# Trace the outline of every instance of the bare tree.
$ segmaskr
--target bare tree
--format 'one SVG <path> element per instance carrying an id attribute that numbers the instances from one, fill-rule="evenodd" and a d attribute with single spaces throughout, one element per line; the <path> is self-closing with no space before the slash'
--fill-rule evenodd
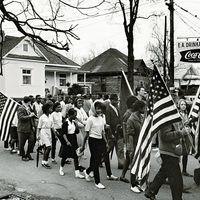
<path id="1" fill-rule="evenodd" d="M 154 61 L 154 62 L 158 67 L 159 68 L 161 73 L 163 72 L 164 60 L 164 38 L 163 34 L 159 31 L 159 28 L 156 24 L 153 29 L 153 31 L 152 35 L 153 41 L 148 43 L 146 51 L 149 53 L 150 57 L 150 59 Z M 168 71 L 169 67 L 169 61 L 168 57 L 169 53 L 169 45 L 170 41 L 168 36 L 166 39 L 166 61 L 165 59 L 166 65 L 166 71 Z"/>
<path id="2" fill-rule="evenodd" d="M 72 38 L 78 40 L 80 38 L 73 32 L 77 25 L 78 24 L 72 25 L 65 29 L 60 28 L 59 23 L 66 20 L 64 13 L 68 11 L 68 9 L 75 9 L 79 12 L 83 14 L 87 15 L 87 9 L 91 10 L 96 9 L 107 1 L 103 0 L 96 0 L 95 3 L 88 0 L 73 0 L 73 4 L 71 0 L 45 0 L 45 12 L 41 14 L 40 4 L 41 0 L 0 0 L 0 17 L 1 23 L 7 21 L 12 22 L 15 26 L 19 32 L 21 32 L 24 36 L 28 36 L 35 42 L 40 42 L 54 48 L 61 50 L 69 50 L 69 44 Z M 47 32 L 53 38 L 49 41 L 46 36 Z"/>
<path id="3" fill-rule="evenodd" d="M 127 9 L 125 6 L 124 2 L 121 0 L 119 0 L 119 3 L 123 14 L 123 18 L 124 22 L 123 23 L 125 34 L 127 39 L 128 47 L 128 80 L 132 88 L 133 86 L 134 88 L 134 81 L 133 77 L 134 67 L 134 54 L 133 52 L 134 48 L 133 41 L 134 43 L 133 29 L 137 18 L 139 5 L 139 0 L 129 0 L 129 4 L 128 6 L 129 12 L 127 15 L 126 11 Z M 128 14 L 130 16 L 127 16 Z"/>
<path id="4" fill-rule="evenodd" d="M 140 0 L 131 0 L 125 1 L 121 0 L 117 0 L 116 6 L 118 4 L 119 4 L 122 11 L 123 17 L 123 25 L 127 41 L 128 53 L 128 80 L 132 88 L 134 88 L 134 46 L 134 35 L 133 31 L 135 23 L 138 18 L 144 19 L 148 19 L 151 17 L 155 17 L 163 15 L 162 13 L 158 14 L 156 14 L 154 13 L 146 17 L 144 16 L 138 16 L 138 14 L 139 4 Z M 152 2 L 157 1 L 155 0 L 149 0 Z"/>

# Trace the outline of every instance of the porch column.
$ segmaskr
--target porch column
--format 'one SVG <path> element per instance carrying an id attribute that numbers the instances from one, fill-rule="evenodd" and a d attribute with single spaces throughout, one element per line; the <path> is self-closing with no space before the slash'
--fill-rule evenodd
<path id="1" fill-rule="evenodd" d="M 84 87 L 86 83 L 86 73 L 84 73 Z"/>
<path id="2" fill-rule="evenodd" d="M 57 84 L 56 79 L 56 74 L 57 74 L 55 70 L 54 73 L 54 84 L 53 95 L 57 94 L 56 93 L 56 88 Z"/>
<path id="3" fill-rule="evenodd" d="M 70 72 L 70 80 L 72 86 L 73 83 L 72 72 Z"/>

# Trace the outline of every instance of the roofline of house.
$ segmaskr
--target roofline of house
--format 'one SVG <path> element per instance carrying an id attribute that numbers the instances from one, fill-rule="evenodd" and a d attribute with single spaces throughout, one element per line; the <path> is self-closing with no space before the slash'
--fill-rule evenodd
<path id="1" fill-rule="evenodd" d="M 67 65 L 57 64 L 53 64 L 49 63 L 45 65 L 48 67 L 49 66 L 50 67 L 55 66 L 65 68 L 65 67 L 74 68 L 82 68 L 78 65 L 69 65 L 65 64 Z"/>
<path id="2" fill-rule="evenodd" d="M 85 71 L 77 69 L 68 68 L 64 67 L 66 68 L 60 67 L 61 68 L 55 67 L 46 67 L 45 65 L 45 71 L 54 72 L 54 71 L 61 72 L 71 72 L 77 74 L 81 74 L 88 73 L 88 71 Z"/>
<path id="3" fill-rule="evenodd" d="M 5 61 L 5 59 L 9 60 L 13 60 L 17 61 L 15 60 L 22 61 L 26 60 L 28 62 L 34 62 L 32 61 L 36 62 L 41 63 L 46 63 L 49 61 L 36 60 L 28 59 L 24 59 L 20 58 L 22 59 L 18 58 L 13 58 L 4 56 L 3 58 Z"/>

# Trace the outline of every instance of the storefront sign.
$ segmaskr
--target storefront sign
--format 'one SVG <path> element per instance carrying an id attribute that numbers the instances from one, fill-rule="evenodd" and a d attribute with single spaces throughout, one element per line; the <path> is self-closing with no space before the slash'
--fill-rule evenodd
<path id="1" fill-rule="evenodd" d="M 198 41 L 186 41 L 184 42 L 179 42 L 177 43 L 178 59 L 181 62 L 198 63 L 200 63 L 200 42 Z"/>

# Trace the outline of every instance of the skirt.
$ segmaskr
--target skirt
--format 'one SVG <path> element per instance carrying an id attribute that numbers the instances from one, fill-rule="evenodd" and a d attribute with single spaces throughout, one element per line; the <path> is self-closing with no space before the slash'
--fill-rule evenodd
<path id="1" fill-rule="evenodd" d="M 68 133 L 67 138 L 71 144 L 71 146 L 66 144 L 65 142 L 65 145 L 62 141 L 58 156 L 61 158 L 74 158 L 74 155 L 76 155 L 76 150 L 78 147 L 76 134 L 69 134 Z"/>

